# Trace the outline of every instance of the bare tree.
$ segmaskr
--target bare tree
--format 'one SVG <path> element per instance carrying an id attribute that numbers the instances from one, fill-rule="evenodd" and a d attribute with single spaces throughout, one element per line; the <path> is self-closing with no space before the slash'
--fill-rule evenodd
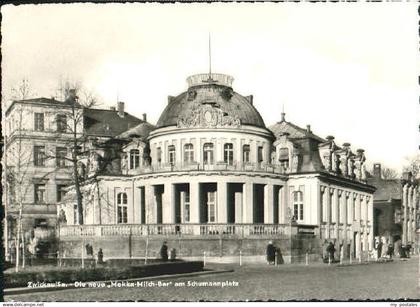
<path id="1" fill-rule="evenodd" d="M 381 169 L 381 178 L 384 179 L 388 180 L 389 179 L 396 179 L 400 177 L 400 174 L 394 169 L 384 166 L 382 166 Z"/>
<path id="2" fill-rule="evenodd" d="M 32 95 L 34 95 L 31 90 L 29 81 L 25 78 L 24 77 L 16 87 L 12 87 L 11 92 L 11 99 L 16 100 L 23 100 L 28 98 Z"/>
<path id="3" fill-rule="evenodd" d="M 24 146 L 23 139 L 20 134 L 23 129 L 24 115 L 24 109 L 21 104 L 16 106 L 15 118 L 11 119 L 14 123 L 13 131 L 9 131 L 8 136 L 6 136 L 5 147 L 4 162 L 6 166 L 6 194 L 8 198 L 6 205 L 11 207 L 7 209 L 17 209 L 19 213 L 17 219 L 15 232 L 16 262 L 16 272 L 19 268 L 20 252 L 21 238 L 23 244 L 22 216 L 23 206 L 26 201 L 27 196 L 30 185 L 28 182 L 28 174 L 33 162 L 33 151 Z M 22 265 L 24 266 L 24 261 L 25 257 L 23 248 L 23 261 Z M 11 138 L 16 138 L 16 140 L 12 142 Z M 10 242 L 4 242 L 7 244 Z"/>
<path id="4" fill-rule="evenodd" d="M 61 157 L 53 156 L 55 159 L 60 158 L 70 162 L 72 169 L 72 183 L 75 189 L 78 218 L 78 222 L 80 225 L 84 224 L 84 218 L 83 197 L 81 189 L 81 185 L 87 177 L 87 167 L 91 163 L 90 158 L 94 150 L 93 141 L 86 133 L 84 126 L 84 109 L 97 107 L 99 104 L 98 100 L 92 92 L 83 88 L 79 82 L 61 81 L 57 90 L 61 93 L 69 107 L 60 111 L 61 117 L 57 116 L 56 121 L 57 127 L 60 127 L 57 132 L 59 134 L 66 133 L 71 136 L 63 139 L 67 148 L 70 148 L 70 156 Z M 79 92 L 82 97 L 82 99 L 79 99 Z"/>

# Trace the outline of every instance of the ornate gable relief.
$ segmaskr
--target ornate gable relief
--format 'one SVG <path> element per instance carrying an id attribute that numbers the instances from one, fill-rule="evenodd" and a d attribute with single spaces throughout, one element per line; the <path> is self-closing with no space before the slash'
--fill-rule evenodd
<path id="1" fill-rule="evenodd" d="M 236 116 L 234 117 L 229 115 L 222 111 L 219 107 L 215 106 L 215 103 L 206 102 L 205 104 L 196 104 L 189 114 L 182 116 L 178 116 L 177 127 L 180 128 L 191 128 L 196 127 L 207 128 L 211 128 L 232 127 L 237 128 L 241 126 L 240 119 Z"/>

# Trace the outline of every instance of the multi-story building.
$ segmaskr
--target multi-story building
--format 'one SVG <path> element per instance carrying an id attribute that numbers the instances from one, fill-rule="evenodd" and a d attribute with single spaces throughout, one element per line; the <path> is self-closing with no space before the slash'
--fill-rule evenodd
<path id="1" fill-rule="evenodd" d="M 283 113 L 280 123 L 267 127 L 254 105 L 253 96 L 242 96 L 232 89 L 233 77 L 221 74 L 201 74 L 188 77 L 188 90 L 175 97 L 169 96 L 167 105 L 154 128 L 141 124 L 109 141 L 119 146 L 120 159 L 108 173 L 86 181 L 83 187 L 86 225 L 62 226 L 59 234 L 64 255 L 80 257 L 82 248 L 75 248 L 76 244 L 89 243 L 97 250 L 102 247 L 105 257 L 141 257 L 149 252 L 153 254 L 164 239 L 177 248 L 181 257 L 188 258 L 200 257 L 206 251 L 207 256 L 219 259 L 235 259 L 241 254 L 255 259 L 264 254 L 264 246 L 270 238 L 279 246 L 285 261 L 295 261 L 307 252 L 312 257 L 322 256 L 321 247 L 328 242 L 333 242 L 346 258 L 351 255 L 358 257 L 372 248 L 373 236 L 373 187 L 366 184 L 364 151 L 360 149 L 354 155 L 348 143 L 338 146 L 331 135 L 325 139 L 314 134 L 309 127 L 303 129 L 287 121 Z M 68 224 L 75 222 L 74 191 L 70 190 L 64 203 Z"/>
<path id="2" fill-rule="evenodd" d="M 3 130 L 5 147 L 3 159 L 4 173 L 7 179 L 4 185 L 3 202 L 7 212 L 7 217 L 5 221 L 8 246 L 6 254 L 10 251 L 10 246 L 14 244 L 20 217 L 22 222 L 22 232 L 26 241 L 35 236 L 39 239 L 51 239 L 55 237 L 54 231 L 57 221 L 57 203 L 61 201 L 65 192 L 64 188 L 73 182 L 72 162 L 70 161 L 72 144 L 76 137 L 79 143 L 82 137 L 86 138 L 86 145 L 95 141 L 109 139 L 143 122 L 143 121 L 125 112 L 123 102 L 118 103 L 118 109 L 108 110 L 84 108 L 82 104 L 77 102 L 75 91 L 71 91 L 71 95 L 64 101 L 45 98 L 39 98 L 13 101 L 5 111 L 5 117 Z"/>

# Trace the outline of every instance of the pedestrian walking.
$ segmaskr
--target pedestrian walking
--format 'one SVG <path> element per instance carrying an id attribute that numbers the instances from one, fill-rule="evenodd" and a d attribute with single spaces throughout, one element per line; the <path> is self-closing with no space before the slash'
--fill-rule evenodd
<path id="1" fill-rule="evenodd" d="M 160 256 L 162 261 L 168 261 L 168 250 L 167 243 L 168 242 L 164 241 L 161 247 L 160 252 Z"/>
<path id="2" fill-rule="evenodd" d="M 327 250 L 328 256 L 331 260 L 331 262 L 334 262 L 334 255 L 336 250 L 334 244 L 331 242 L 330 241 L 327 247 Z"/>
<path id="3" fill-rule="evenodd" d="M 390 260 L 391 258 L 392 260 L 392 257 L 394 253 L 394 247 L 392 243 L 391 242 L 388 246 L 387 254 Z"/>
<path id="4" fill-rule="evenodd" d="M 377 247 L 377 259 L 380 259 L 382 255 L 382 250 L 383 244 L 381 240 L 380 240 Z"/>
<path id="5" fill-rule="evenodd" d="M 276 250 L 275 246 L 274 246 L 272 241 L 269 241 L 269 242 L 266 248 L 266 255 L 267 263 L 268 265 L 273 264 L 275 264 Z"/>
<path id="6" fill-rule="evenodd" d="M 99 250 L 97 256 L 97 264 L 102 264 L 104 263 L 103 258 L 103 253 L 102 248 L 99 248 Z"/>

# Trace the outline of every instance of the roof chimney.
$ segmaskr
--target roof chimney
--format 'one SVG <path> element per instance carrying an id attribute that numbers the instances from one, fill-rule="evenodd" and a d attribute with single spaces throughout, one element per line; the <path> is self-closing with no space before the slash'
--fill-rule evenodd
<path id="1" fill-rule="evenodd" d="M 312 133 L 311 128 L 311 126 L 309 125 L 305 126 L 307 127 L 307 131 L 308 133 Z"/>
<path id="2" fill-rule="evenodd" d="M 326 139 L 330 142 L 334 140 L 335 139 L 334 136 L 329 135 L 329 136 L 326 137 Z"/>
<path id="3" fill-rule="evenodd" d="M 112 111 L 116 111 L 116 107 L 114 106 L 110 106 L 110 110 Z"/>
<path id="4" fill-rule="evenodd" d="M 117 103 L 117 107 L 118 115 L 122 118 L 123 118 L 125 113 L 124 112 L 124 102 L 119 102 Z"/>
<path id="5" fill-rule="evenodd" d="M 246 97 L 248 101 L 252 106 L 253 104 L 253 95 L 250 95 Z"/>
<path id="6" fill-rule="evenodd" d="M 374 178 L 382 179 L 381 178 L 381 164 L 379 163 L 375 163 L 373 166 L 373 174 Z"/>
<path id="7" fill-rule="evenodd" d="M 147 114 L 145 113 L 142 114 L 143 118 L 143 121 L 146 122 L 147 122 Z"/>

